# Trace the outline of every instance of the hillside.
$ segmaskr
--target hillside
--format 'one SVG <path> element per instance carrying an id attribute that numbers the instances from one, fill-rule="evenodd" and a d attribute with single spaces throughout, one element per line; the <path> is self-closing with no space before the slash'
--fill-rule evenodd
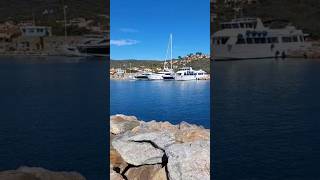
<path id="1" fill-rule="evenodd" d="M 319 0 L 260 0 L 256 3 L 250 4 L 243 3 L 245 4 L 236 5 L 243 8 L 243 16 L 248 17 L 261 17 L 263 21 L 278 19 L 279 20 L 286 20 L 290 22 L 299 28 L 301 28 L 306 32 L 310 34 L 315 38 L 320 38 L 320 25 L 319 21 L 320 17 L 320 5 Z M 215 11 L 217 15 L 218 19 L 215 24 L 215 26 L 222 21 L 229 20 L 234 17 L 234 12 L 233 10 L 234 6 L 231 6 L 224 3 L 224 0 L 217 0 Z"/>
<path id="2" fill-rule="evenodd" d="M 16 20 L 29 20 L 33 18 L 33 14 L 37 21 L 43 21 L 53 19 L 57 20 L 63 18 L 63 4 L 68 6 L 67 14 L 69 18 L 78 17 L 80 16 L 93 18 L 100 14 L 109 14 L 108 9 L 109 5 L 109 0 L 22 0 L 24 1 L 18 0 L 6 0 L 4 1 L 0 1 L 0 21 L 4 21 L 9 19 Z M 51 13 L 45 14 L 44 13 L 46 10 Z"/>
<path id="3" fill-rule="evenodd" d="M 143 67 L 151 69 L 153 69 L 155 72 L 157 68 L 162 68 L 163 66 L 163 61 L 145 60 L 111 60 L 110 63 L 110 68 L 116 68 L 129 69 L 131 63 L 131 67 Z M 187 63 L 182 63 L 182 60 L 175 59 L 173 63 L 175 68 L 176 65 L 179 68 L 186 66 L 190 66 L 194 69 L 197 69 L 195 70 L 201 69 L 209 73 L 210 71 L 210 60 L 208 59 L 204 59 L 194 60 Z"/>

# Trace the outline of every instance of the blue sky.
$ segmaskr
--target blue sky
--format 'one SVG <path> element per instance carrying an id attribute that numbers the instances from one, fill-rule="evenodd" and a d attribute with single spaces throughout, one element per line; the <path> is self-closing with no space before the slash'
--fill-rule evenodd
<path id="1" fill-rule="evenodd" d="M 183 56 L 190 53 L 201 52 L 209 54 L 210 50 L 210 0 L 111 0 L 110 15 L 110 19 L 111 59 L 121 59 L 164 60 L 170 33 L 173 33 L 173 57 Z"/>

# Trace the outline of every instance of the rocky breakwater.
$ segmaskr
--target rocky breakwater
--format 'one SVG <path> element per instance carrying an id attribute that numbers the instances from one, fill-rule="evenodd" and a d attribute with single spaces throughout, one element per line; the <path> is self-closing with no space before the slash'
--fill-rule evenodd
<path id="1" fill-rule="evenodd" d="M 189 124 L 185 122 L 175 125 L 168 122 L 158 122 L 154 121 L 146 122 L 138 120 L 135 116 L 115 115 L 110 117 L 110 179 L 113 180 L 210 180 L 210 131 L 199 126 Z"/>
<path id="2" fill-rule="evenodd" d="M 76 172 L 56 172 L 44 169 L 45 168 L 35 167 L 28 167 L 25 166 L 21 167 L 16 170 L 9 170 L 0 172 L 0 180 L 85 180 L 87 179 L 80 174 Z"/>

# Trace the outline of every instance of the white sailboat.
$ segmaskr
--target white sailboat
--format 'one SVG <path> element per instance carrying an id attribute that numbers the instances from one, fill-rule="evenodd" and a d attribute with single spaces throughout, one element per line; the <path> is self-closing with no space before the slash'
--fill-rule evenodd
<path id="1" fill-rule="evenodd" d="M 165 58 L 163 70 L 153 74 L 149 75 L 148 78 L 150 80 L 174 80 L 174 72 L 172 66 L 172 34 L 170 34 L 169 41 L 167 49 L 166 58 Z M 166 65 L 168 55 L 169 47 L 171 52 L 170 63 L 171 65 L 169 69 Z"/>

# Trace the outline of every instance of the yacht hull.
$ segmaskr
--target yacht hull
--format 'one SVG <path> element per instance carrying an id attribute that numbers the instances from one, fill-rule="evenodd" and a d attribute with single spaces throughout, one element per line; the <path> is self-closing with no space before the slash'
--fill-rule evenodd
<path id="1" fill-rule="evenodd" d="M 196 80 L 196 76 L 194 75 L 180 75 L 182 76 L 177 75 L 175 78 L 176 81 L 185 81 Z"/>

